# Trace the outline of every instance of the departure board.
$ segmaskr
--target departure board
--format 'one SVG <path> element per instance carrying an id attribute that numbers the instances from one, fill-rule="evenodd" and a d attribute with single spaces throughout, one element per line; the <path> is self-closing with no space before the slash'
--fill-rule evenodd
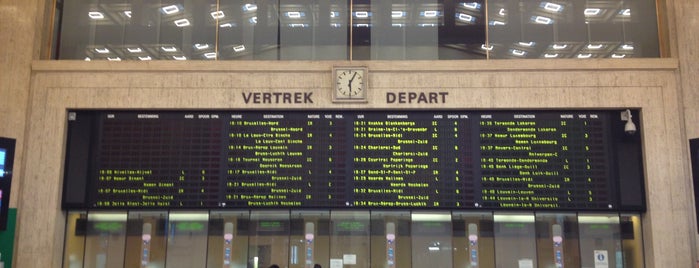
<path id="1" fill-rule="evenodd" d="M 618 210 L 620 190 L 612 126 L 618 122 L 610 120 L 613 112 L 597 111 L 447 111 L 71 111 L 69 115 L 69 138 L 66 162 L 66 179 L 64 203 L 71 207 L 102 208 L 404 208 L 575 210 Z"/>

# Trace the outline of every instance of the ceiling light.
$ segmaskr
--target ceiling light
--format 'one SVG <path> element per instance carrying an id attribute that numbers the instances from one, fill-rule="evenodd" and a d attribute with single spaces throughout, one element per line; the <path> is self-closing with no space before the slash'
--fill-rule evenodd
<path id="1" fill-rule="evenodd" d="M 586 8 L 584 11 L 584 15 L 587 16 L 594 16 L 598 15 L 601 11 L 601 9 L 597 8 Z"/>
<path id="2" fill-rule="evenodd" d="M 86 57 L 85 59 L 84 57 L 84 61 L 91 61 L 91 58 L 90 57 Z"/>
<path id="3" fill-rule="evenodd" d="M 591 58 L 592 56 L 593 55 L 589 53 L 585 53 L 583 54 L 579 54 L 578 53 L 577 58 L 583 59 L 587 58 Z"/>
<path id="4" fill-rule="evenodd" d="M 481 49 L 485 50 L 490 51 L 493 49 L 493 46 L 491 45 L 486 46 L 486 44 L 482 44 L 481 47 Z"/>
<path id="5" fill-rule="evenodd" d="M 498 12 L 499 15 L 501 16 L 505 16 L 506 14 L 506 10 L 503 8 L 501 8 Z"/>
<path id="6" fill-rule="evenodd" d="M 480 4 L 476 2 L 470 2 L 468 3 L 462 3 L 462 5 L 466 8 L 474 10 L 476 10 L 480 9 Z"/>
<path id="7" fill-rule="evenodd" d="M 524 56 L 528 53 L 525 51 L 516 49 L 512 49 L 511 52 L 513 55 L 518 56 Z"/>
<path id="8" fill-rule="evenodd" d="M 494 20 L 490 22 L 490 25 L 506 25 L 506 23 L 501 21 Z"/>
<path id="9" fill-rule="evenodd" d="M 435 27 L 438 25 L 436 24 L 427 23 L 423 23 L 418 25 L 420 27 Z"/>
<path id="10" fill-rule="evenodd" d="M 199 50 L 201 50 L 209 48 L 209 44 L 202 44 L 196 43 L 198 44 L 194 44 L 194 47 Z"/>
<path id="11" fill-rule="evenodd" d="M 210 15 L 211 15 L 213 19 L 220 19 L 225 17 L 225 15 L 223 11 L 213 11 L 215 12 L 211 12 Z"/>
<path id="12" fill-rule="evenodd" d="M 173 56 L 173 59 L 178 60 L 187 60 L 186 56 Z"/>
<path id="13" fill-rule="evenodd" d="M 587 49 L 595 50 L 603 48 L 605 46 L 602 44 L 588 44 L 587 47 Z"/>
<path id="14" fill-rule="evenodd" d="M 624 54 L 612 54 L 611 57 L 614 58 L 625 58 L 626 55 Z"/>
<path id="15" fill-rule="evenodd" d="M 553 49 L 558 50 L 564 49 L 567 48 L 568 45 L 566 44 L 553 44 L 552 47 Z"/>
<path id="16" fill-rule="evenodd" d="M 429 11 L 424 11 L 421 15 L 425 17 L 436 17 L 440 14 L 439 13 L 438 11 L 431 10 Z"/>
<path id="17" fill-rule="evenodd" d="M 518 43 L 520 46 L 531 47 L 535 45 L 537 43 L 533 42 L 529 41 L 531 42 L 518 42 Z"/>
<path id="18" fill-rule="evenodd" d="M 303 14 L 302 12 L 295 11 L 291 11 L 286 13 L 286 16 L 290 18 L 300 18 L 304 15 Z"/>
<path id="19" fill-rule="evenodd" d="M 335 11 L 331 11 L 330 13 L 330 17 L 332 18 L 339 17 L 339 12 Z"/>
<path id="20" fill-rule="evenodd" d="M 132 11 L 125 11 L 123 12 L 126 17 L 131 18 L 132 16 Z"/>
<path id="21" fill-rule="evenodd" d="M 543 57 L 548 58 L 556 58 L 560 55 L 556 53 L 555 54 L 551 54 L 547 53 L 543 55 L 545 56 Z"/>
<path id="22" fill-rule="evenodd" d="M 143 51 L 140 47 L 136 47 L 138 48 L 127 48 L 127 51 L 131 53 L 139 53 Z"/>
<path id="23" fill-rule="evenodd" d="M 554 21 L 550 18 L 541 16 L 536 16 L 532 18 L 535 23 L 544 24 L 552 24 L 553 22 Z"/>
<path id="24" fill-rule="evenodd" d="M 621 15 L 626 16 L 630 16 L 631 14 L 631 10 L 629 9 L 623 9 L 618 13 Z"/>
<path id="25" fill-rule="evenodd" d="M 225 24 L 221 24 L 220 27 L 222 28 L 226 28 L 233 27 L 233 24 L 229 23 L 223 23 Z"/>
<path id="26" fill-rule="evenodd" d="M 121 58 L 119 57 L 107 57 L 107 60 L 110 61 L 121 61 Z"/>
<path id="27" fill-rule="evenodd" d="M 88 16 L 92 19 L 98 20 L 99 19 L 104 19 L 104 14 L 100 12 L 94 11 L 88 13 Z"/>
<path id="28" fill-rule="evenodd" d="M 339 23 L 333 23 L 332 22 L 331 27 L 338 28 L 343 26 Z"/>
<path id="29" fill-rule="evenodd" d="M 621 46 L 621 49 L 626 50 L 633 50 L 634 48 L 634 46 L 629 44 L 625 44 Z"/>
<path id="30" fill-rule="evenodd" d="M 233 50 L 236 52 L 241 52 L 246 50 L 245 46 L 244 45 L 241 45 L 233 47 Z"/>
<path id="31" fill-rule="evenodd" d="M 355 17 L 360 18 L 368 18 L 370 15 L 370 13 L 366 11 L 357 11 L 353 14 L 355 14 Z"/>
<path id="32" fill-rule="evenodd" d="M 171 14 L 178 13 L 180 10 L 178 6 L 176 5 L 169 5 L 171 6 L 162 7 L 161 10 L 164 14 L 170 15 Z"/>
<path id="33" fill-rule="evenodd" d="M 401 11 L 392 11 L 391 16 L 393 18 L 398 18 L 405 17 L 405 12 Z"/>
<path id="34" fill-rule="evenodd" d="M 182 27 L 189 26 L 190 24 L 190 22 L 186 19 L 180 19 L 175 21 L 174 20 L 174 24 L 178 27 Z"/>
<path id="35" fill-rule="evenodd" d="M 402 23 L 394 23 L 393 22 L 392 27 L 402 27 L 405 25 Z"/>
<path id="36" fill-rule="evenodd" d="M 139 56 L 139 58 L 138 56 L 139 60 L 144 61 L 148 61 L 153 59 L 149 56 Z"/>
<path id="37" fill-rule="evenodd" d="M 205 58 L 210 59 L 216 59 L 217 53 L 215 52 L 208 52 L 210 53 L 205 53 L 204 56 Z"/>
<path id="38" fill-rule="evenodd" d="M 95 50 L 97 53 L 104 54 L 110 53 L 110 50 L 107 48 L 95 48 Z"/>
<path id="39" fill-rule="evenodd" d="M 544 9 L 553 12 L 560 12 L 563 8 L 563 6 L 559 4 L 548 2 L 543 2 L 542 5 Z"/>
<path id="40" fill-rule="evenodd" d="M 164 46 L 160 48 L 165 52 L 176 52 L 177 50 L 177 48 L 173 46 L 165 47 Z"/>
<path id="41" fill-rule="evenodd" d="M 362 23 L 360 24 L 355 24 L 356 27 L 370 27 L 370 24 Z"/>
<path id="42" fill-rule="evenodd" d="M 294 24 L 288 24 L 289 27 L 294 28 L 301 28 L 308 27 L 308 25 L 306 24 L 296 23 L 292 23 Z"/>
<path id="43" fill-rule="evenodd" d="M 458 15 L 458 19 L 462 21 L 472 22 L 474 20 L 473 16 L 467 14 L 459 13 Z"/>
<path id="44" fill-rule="evenodd" d="M 245 4 L 245 6 L 244 4 L 242 8 L 243 10 L 244 11 L 256 11 L 257 9 L 257 5 L 253 4 Z"/>
<path id="45" fill-rule="evenodd" d="M 253 24 L 257 24 L 257 17 L 255 17 L 257 16 L 253 17 L 248 20 L 249 22 L 249 23 Z"/>

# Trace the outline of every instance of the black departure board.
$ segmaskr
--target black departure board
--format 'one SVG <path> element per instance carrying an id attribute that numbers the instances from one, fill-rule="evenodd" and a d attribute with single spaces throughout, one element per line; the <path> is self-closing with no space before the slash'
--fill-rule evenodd
<path id="1" fill-rule="evenodd" d="M 66 207 L 135 209 L 142 208 L 393 208 L 410 209 L 433 208 L 564 210 L 621 210 L 619 174 L 613 126 L 624 122 L 611 119 L 616 112 L 594 111 L 447 111 L 70 111 L 64 202 Z M 634 182 L 643 183 L 643 178 L 633 178 Z"/>

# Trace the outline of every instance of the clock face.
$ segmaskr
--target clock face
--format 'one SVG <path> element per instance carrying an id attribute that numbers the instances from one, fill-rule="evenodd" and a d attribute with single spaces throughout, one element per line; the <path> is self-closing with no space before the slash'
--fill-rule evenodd
<path id="1" fill-rule="evenodd" d="M 335 86 L 334 99 L 337 101 L 366 101 L 366 85 L 367 81 L 366 76 L 366 68 L 337 68 L 334 70 L 335 82 Z"/>

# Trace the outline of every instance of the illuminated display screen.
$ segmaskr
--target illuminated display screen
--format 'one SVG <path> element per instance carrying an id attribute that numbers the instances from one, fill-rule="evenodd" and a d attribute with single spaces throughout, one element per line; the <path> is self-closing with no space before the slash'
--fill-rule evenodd
<path id="1" fill-rule="evenodd" d="M 429 208 L 515 209 L 534 210 L 620 210 L 626 207 L 620 200 L 620 178 L 626 176 L 618 168 L 618 149 L 623 130 L 611 131 L 618 125 L 623 129 L 623 122 L 615 119 L 619 112 L 594 111 L 448 111 L 243 111 L 73 111 L 70 116 L 64 199 L 64 207 L 98 208 Z M 633 183 L 642 184 L 644 179 L 639 175 L 632 178 Z M 631 161 L 632 167 L 640 170 L 640 159 Z M 643 191 L 632 193 L 644 201 Z M 640 148 L 640 142 L 633 141 L 632 148 Z M 642 210 L 642 204 L 629 207 Z"/>
<path id="2" fill-rule="evenodd" d="M 0 148 L 0 178 L 5 176 L 5 171 L 6 153 L 6 149 Z"/>

